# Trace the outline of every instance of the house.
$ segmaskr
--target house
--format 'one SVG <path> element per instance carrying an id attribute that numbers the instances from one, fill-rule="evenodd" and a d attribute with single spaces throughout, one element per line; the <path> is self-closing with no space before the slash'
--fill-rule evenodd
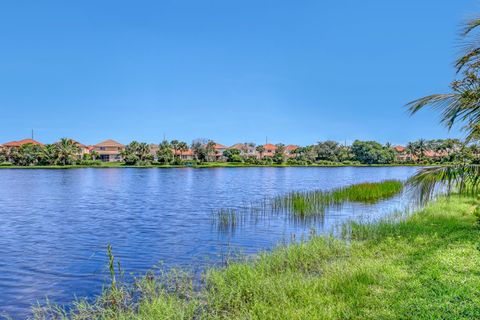
<path id="1" fill-rule="evenodd" d="M 263 153 L 263 157 L 267 156 L 269 157 L 273 157 L 277 148 L 275 145 L 271 144 L 266 144 L 263 146 L 265 151 Z"/>
<path id="2" fill-rule="evenodd" d="M 296 145 L 287 145 L 285 148 L 285 153 L 287 157 L 292 158 L 290 157 L 295 157 L 296 155 L 295 151 L 300 147 Z"/>
<path id="3" fill-rule="evenodd" d="M 248 157 L 257 157 L 257 153 L 256 151 L 255 144 L 253 143 L 238 143 L 230 147 L 230 149 L 235 149 L 240 151 L 240 155 Z"/>
<path id="4" fill-rule="evenodd" d="M 30 144 L 34 145 L 43 146 L 45 145 L 33 139 L 22 139 L 24 140 L 15 141 L 11 141 L 3 144 L 3 148 L 8 149 L 14 148 L 18 148 L 24 145 Z"/>
<path id="5" fill-rule="evenodd" d="M 180 157 L 181 160 L 187 160 L 185 161 L 193 160 L 194 158 L 193 150 L 189 149 L 184 151 L 177 150 L 175 153 L 175 155 Z"/>
<path id="6" fill-rule="evenodd" d="M 407 152 L 406 148 L 402 146 L 398 145 L 396 146 L 394 146 L 393 149 L 395 152 L 396 156 L 396 160 L 400 162 L 410 161 L 413 160 L 413 156 Z"/>
<path id="7" fill-rule="evenodd" d="M 228 149 L 228 147 L 224 145 L 216 143 L 214 147 L 215 151 L 215 160 L 218 161 L 224 161 L 225 159 L 224 155 L 223 157 L 223 152 Z"/>
<path id="8" fill-rule="evenodd" d="M 109 139 L 99 143 L 93 146 L 92 152 L 96 152 L 98 155 L 98 159 L 105 162 L 116 162 L 122 160 L 121 152 L 125 150 L 125 145 L 113 140 Z"/>

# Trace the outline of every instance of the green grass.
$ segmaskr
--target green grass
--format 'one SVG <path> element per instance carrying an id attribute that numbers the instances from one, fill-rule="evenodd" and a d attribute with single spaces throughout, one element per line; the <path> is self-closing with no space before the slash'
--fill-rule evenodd
<path id="1" fill-rule="evenodd" d="M 314 237 L 308 241 L 280 247 L 270 253 L 264 253 L 249 261 L 233 263 L 224 268 L 208 270 L 205 277 L 205 287 L 199 291 L 192 290 L 191 278 L 181 273 L 162 275 L 156 280 L 150 276 L 144 277 L 136 287 L 141 300 L 132 299 L 119 288 L 115 294 L 108 291 L 94 304 L 79 302 L 70 314 L 64 313 L 65 318 L 80 319 L 435 319 L 480 319 L 480 231 L 476 218 L 472 213 L 479 201 L 463 197 L 453 197 L 449 199 L 442 199 L 408 217 L 392 218 L 379 223 L 363 224 L 352 223 L 345 227 L 345 240 L 328 237 Z M 39 320 L 46 314 L 52 316 L 62 314 L 51 307 L 36 315 Z"/>
<path id="2" fill-rule="evenodd" d="M 329 191 L 306 191 L 292 192 L 286 195 L 277 197 L 273 199 L 272 204 L 274 211 L 287 211 L 292 213 L 293 215 L 302 217 L 319 215 L 323 215 L 326 208 L 329 206 L 346 202 L 374 203 L 391 197 L 401 192 L 403 188 L 403 182 L 395 180 L 386 180 L 381 182 L 369 183 L 362 183 L 336 189 Z"/>

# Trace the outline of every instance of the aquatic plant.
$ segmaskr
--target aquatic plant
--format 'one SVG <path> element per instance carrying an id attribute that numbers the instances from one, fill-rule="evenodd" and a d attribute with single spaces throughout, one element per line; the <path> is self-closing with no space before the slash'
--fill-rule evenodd
<path id="1" fill-rule="evenodd" d="M 296 216 L 304 217 L 314 215 L 323 215 L 327 207 L 334 205 L 339 205 L 346 202 L 359 202 L 372 204 L 384 199 L 387 199 L 401 192 L 403 188 L 403 182 L 396 180 L 384 180 L 386 181 L 371 183 L 362 183 L 335 189 L 331 191 L 323 191 L 319 190 L 313 191 L 295 191 L 282 196 L 277 197 L 272 200 L 272 206 L 274 210 L 281 211 L 287 211 Z"/>

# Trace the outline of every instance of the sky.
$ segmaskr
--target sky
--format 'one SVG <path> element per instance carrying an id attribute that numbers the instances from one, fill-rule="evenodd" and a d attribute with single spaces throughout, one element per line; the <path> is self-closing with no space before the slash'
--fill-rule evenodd
<path id="1" fill-rule="evenodd" d="M 133 140 L 157 143 L 165 138 L 189 141 L 198 138 L 207 138 L 226 145 L 242 142 L 299 144 L 306 145 L 329 139 L 348 143 L 358 139 L 402 144 L 420 138 L 463 137 L 457 128 L 449 132 L 438 123 L 439 115 L 428 109 L 411 118 L 406 111 L 405 104 L 414 99 L 434 93 L 444 93 L 455 76 L 453 62 L 459 52 L 460 42 L 459 31 L 463 23 L 480 11 L 480 0 L 458 0 L 454 1 L 420 0 L 387 1 L 383 0 L 304 0 L 294 1 L 272 0 L 189 0 L 135 1 L 109 0 L 57 1 L 0 1 L 0 143 L 30 137 L 32 128 L 37 140 L 50 144 L 62 137 L 69 137 L 88 145 L 110 138 L 126 143 Z"/>

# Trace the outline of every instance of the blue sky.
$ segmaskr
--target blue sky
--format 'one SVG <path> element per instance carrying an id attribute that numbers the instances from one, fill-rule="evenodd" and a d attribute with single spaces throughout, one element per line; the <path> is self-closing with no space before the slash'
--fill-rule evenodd
<path id="1" fill-rule="evenodd" d="M 480 1 L 404 0 L 400 1 L 368 0 L 278 1 L 245 0 L 83 1 L 0 1 L 0 143 L 28 137 L 32 128 L 38 141 L 49 142 L 68 136 L 89 145 L 110 137 L 124 143 L 134 140 L 159 143 L 165 133 L 168 139 L 178 138 L 189 142 L 196 137 L 209 138 L 228 145 L 247 141 L 263 143 L 267 135 L 270 142 L 309 144 L 328 139 L 351 142 L 356 139 L 372 139 L 396 144 L 419 138 L 461 137 L 458 131 L 448 132 L 438 124 L 438 115 L 426 111 L 412 118 L 405 112 L 404 103 L 428 94 L 446 91 L 454 75 L 452 63 L 459 50 L 458 32 L 462 22 L 480 11 Z"/>

